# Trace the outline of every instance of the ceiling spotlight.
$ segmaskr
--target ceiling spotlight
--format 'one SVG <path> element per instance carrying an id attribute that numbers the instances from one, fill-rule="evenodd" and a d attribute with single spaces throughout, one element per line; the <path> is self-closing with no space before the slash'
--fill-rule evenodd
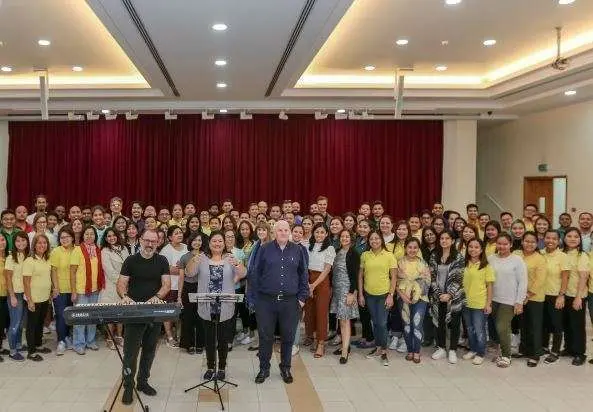
<path id="1" fill-rule="evenodd" d="M 220 67 L 225 66 L 227 65 L 227 61 L 223 59 L 219 59 L 215 61 L 215 65 Z"/>
<path id="2" fill-rule="evenodd" d="M 577 94 L 576 90 L 568 90 L 563 93 L 567 96 L 572 96 Z"/>
<path id="3" fill-rule="evenodd" d="M 40 39 L 39 41 L 38 39 L 38 44 L 41 46 L 48 46 L 52 43 L 48 40 L 44 39 Z"/>
<path id="4" fill-rule="evenodd" d="M 0 69 L 3 72 L 11 72 L 13 70 L 12 67 L 8 66 L 2 66 Z"/>
<path id="5" fill-rule="evenodd" d="M 132 111 L 129 111 L 125 113 L 125 116 L 126 120 L 137 120 L 138 118 L 138 113 L 136 113 Z"/>
<path id="6" fill-rule="evenodd" d="M 461 3 L 463 1 L 461 0 L 445 0 L 445 4 L 448 5 L 457 5 Z"/>
<path id="7" fill-rule="evenodd" d="M 80 72 L 83 71 L 83 67 L 79 66 L 73 66 L 72 69 L 72 71 L 76 72 Z"/>
<path id="8" fill-rule="evenodd" d="M 320 111 L 316 111 L 315 110 L 314 115 L 315 120 L 323 120 L 327 118 L 328 116 L 328 114 Z"/>
<path id="9" fill-rule="evenodd" d="M 449 45 L 449 41 L 447 40 L 443 40 L 442 42 L 441 40 L 441 45 L 443 46 L 447 46 Z"/>
<path id="10" fill-rule="evenodd" d="M 215 118 L 214 114 L 209 114 L 207 110 L 205 110 L 201 112 L 202 121 L 203 120 L 211 120 Z"/>
<path id="11" fill-rule="evenodd" d="M 348 118 L 348 114 L 346 113 L 345 109 L 341 109 L 337 110 L 334 116 L 335 118 L 335 120 L 344 120 Z"/>
<path id="12" fill-rule="evenodd" d="M 224 113 L 228 113 L 228 110 L 226 109 L 219 109 L 219 113 L 226 114 Z"/>
<path id="13" fill-rule="evenodd" d="M 575 0 L 558 0 L 558 4 L 561 5 L 568 5 L 574 3 Z"/>
<path id="14" fill-rule="evenodd" d="M 336 112 L 341 114 L 346 113 L 346 110 L 344 109 L 338 109 Z"/>
<path id="15" fill-rule="evenodd" d="M 86 119 L 89 121 L 98 120 L 99 118 L 99 114 L 95 114 L 91 111 L 90 111 L 86 113 Z"/>
<path id="16" fill-rule="evenodd" d="M 226 24 L 222 23 L 217 23 L 212 25 L 212 29 L 216 31 L 225 31 L 228 27 Z"/>
<path id="17" fill-rule="evenodd" d="M 284 110 L 280 111 L 279 115 L 279 119 L 284 120 L 288 120 L 288 117 Z"/>
<path id="18" fill-rule="evenodd" d="M 177 114 L 172 113 L 171 111 L 167 110 L 166 112 L 165 110 L 164 116 L 165 120 L 177 120 L 178 117 Z"/>
<path id="19" fill-rule="evenodd" d="M 483 45 L 488 47 L 493 46 L 498 42 L 494 39 L 488 39 L 483 42 Z"/>
<path id="20" fill-rule="evenodd" d="M 109 114 L 110 112 L 111 111 L 107 109 L 103 109 L 102 108 L 101 113 L 105 114 Z"/>
<path id="21" fill-rule="evenodd" d="M 396 39 L 396 44 L 400 46 L 403 46 L 408 44 L 409 43 L 408 39 L 398 39 L 397 41 Z"/>
<path id="22" fill-rule="evenodd" d="M 367 71 L 371 71 L 375 70 L 376 67 L 372 65 L 368 65 L 363 68 Z"/>
<path id="23" fill-rule="evenodd" d="M 105 119 L 108 120 L 114 120 L 116 119 L 118 115 L 117 112 L 115 112 L 111 114 L 105 114 Z"/>
<path id="24" fill-rule="evenodd" d="M 243 120 L 249 120 L 253 119 L 253 115 L 249 113 L 248 113 L 244 110 L 240 112 L 240 119 Z"/>
<path id="25" fill-rule="evenodd" d="M 445 71 L 449 68 L 445 65 L 437 65 L 435 68 L 436 71 Z"/>
<path id="26" fill-rule="evenodd" d="M 216 84 L 216 87 L 220 89 L 226 88 L 227 86 L 227 84 L 223 82 L 220 82 Z"/>

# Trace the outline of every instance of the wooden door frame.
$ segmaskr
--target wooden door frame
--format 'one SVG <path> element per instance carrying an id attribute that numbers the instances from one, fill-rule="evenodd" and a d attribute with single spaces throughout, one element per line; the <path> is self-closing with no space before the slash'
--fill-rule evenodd
<path id="1" fill-rule="evenodd" d="M 526 193 L 525 194 L 526 183 L 528 180 L 539 181 L 557 178 L 564 178 L 566 181 L 566 191 L 565 198 L 566 208 L 565 212 L 570 214 L 568 206 L 569 202 L 568 201 L 568 180 L 567 175 L 554 175 L 550 176 L 524 176 L 523 181 L 523 208 L 525 207 L 525 203 Z"/>

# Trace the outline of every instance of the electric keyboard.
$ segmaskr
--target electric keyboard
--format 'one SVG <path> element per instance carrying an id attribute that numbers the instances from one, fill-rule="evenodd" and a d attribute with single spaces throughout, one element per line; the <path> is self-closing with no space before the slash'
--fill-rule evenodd
<path id="1" fill-rule="evenodd" d="M 161 322 L 171 320 L 176 320 L 180 317 L 181 307 L 173 303 L 162 303 L 156 304 L 144 302 L 137 302 L 131 304 L 109 303 L 81 304 L 65 308 L 64 313 L 65 322 L 69 325 L 79 325 L 117 323 L 144 323 Z"/>

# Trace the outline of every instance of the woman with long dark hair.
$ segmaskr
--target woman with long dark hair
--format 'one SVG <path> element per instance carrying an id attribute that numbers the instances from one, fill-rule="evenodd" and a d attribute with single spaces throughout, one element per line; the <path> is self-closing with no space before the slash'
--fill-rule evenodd
<path id="1" fill-rule="evenodd" d="M 548 218 L 543 215 L 541 215 L 535 219 L 534 228 L 537 235 L 537 250 L 541 250 L 545 248 L 545 236 L 547 232 L 551 229 L 551 223 Z"/>
<path id="2" fill-rule="evenodd" d="M 131 221 L 127 223 L 124 242 L 123 245 L 127 250 L 129 255 L 137 254 L 140 250 L 140 243 L 139 241 L 140 233 L 138 225 L 136 222 Z"/>
<path id="3" fill-rule="evenodd" d="M 485 246 L 485 252 L 487 257 L 488 257 L 496 253 L 496 241 L 498 236 L 501 232 L 501 228 L 500 224 L 496 221 L 489 221 L 484 228 L 484 239 L 483 239 Z"/>

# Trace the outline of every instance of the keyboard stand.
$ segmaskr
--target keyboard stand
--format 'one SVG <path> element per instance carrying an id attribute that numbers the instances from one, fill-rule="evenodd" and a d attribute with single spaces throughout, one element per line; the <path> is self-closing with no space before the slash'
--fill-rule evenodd
<path id="1" fill-rule="evenodd" d="M 120 349 L 115 340 L 113 334 L 106 323 L 101 322 L 101 324 L 105 325 L 108 332 L 109 338 L 113 341 L 119 358 L 122 365 L 123 374 L 129 375 L 132 371 L 124 369 L 124 361 Z M 104 412 L 112 412 L 115 404 L 118 399 L 120 393 L 123 386 L 123 375 L 120 382 L 120 383 L 110 406 L 108 410 L 104 410 Z M 144 404 L 134 384 L 133 390 L 136 397 L 141 407 L 141 410 L 145 412 L 149 412 L 149 406 Z"/>

